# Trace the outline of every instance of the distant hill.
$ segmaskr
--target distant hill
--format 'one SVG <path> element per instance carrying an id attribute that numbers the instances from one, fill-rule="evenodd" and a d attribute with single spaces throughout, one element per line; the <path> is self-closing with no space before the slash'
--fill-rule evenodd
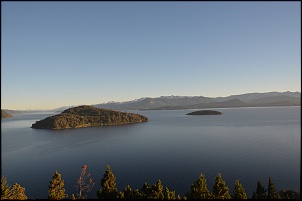
<path id="1" fill-rule="evenodd" d="M 1 110 L 1 118 L 12 118 L 13 116 L 14 115 L 10 114 L 3 110 Z"/>
<path id="2" fill-rule="evenodd" d="M 134 123 L 144 122 L 149 121 L 147 117 L 137 114 L 116 111 L 104 109 L 97 108 L 90 106 L 85 105 L 81 106 L 75 107 L 65 110 L 60 114 L 48 117 L 33 124 L 32 123 L 32 128 L 43 129 L 59 129 L 74 128 L 78 128 L 96 126 L 109 126 Z"/>
<path id="3" fill-rule="evenodd" d="M 190 107 L 197 108 L 208 108 L 225 107 L 244 107 L 248 106 L 248 104 L 238 99 L 230 99 L 232 100 L 228 100 L 223 102 L 217 102 L 206 104 L 208 103 L 203 103 L 195 105 L 190 106 Z"/>
<path id="4" fill-rule="evenodd" d="M 15 110 L 3 109 L 3 111 L 4 111 L 11 114 L 23 114 L 38 113 L 53 112 L 53 110 Z"/>
<path id="5" fill-rule="evenodd" d="M 283 98 L 278 97 L 277 96 L 275 100 L 274 97 L 269 97 L 267 98 L 263 98 L 259 99 L 249 102 L 244 102 L 238 99 L 232 99 L 227 101 L 210 103 L 204 103 L 186 106 L 174 106 L 176 107 L 171 106 L 155 108 L 148 109 L 151 110 L 172 110 L 183 109 L 214 108 L 222 108 L 243 107 L 259 107 L 280 106 L 299 106 L 301 105 L 300 100 L 300 98 L 292 97 L 281 97 Z"/>
<path id="6" fill-rule="evenodd" d="M 17 110 L 13 110 L 3 109 L 3 111 L 7 112 L 5 113 L 14 114 L 21 114 L 24 112 Z"/>
<path id="7" fill-rule="evenodd" d="M 226 97 L 222 97 L 212 98 L 201 96 L 163 96 L 156 98 L 142 98 L 137 100 L 125 102 L 113 102 L 93 105 L 96 107 L 103 108 L 121 110 L 165 110 L 186 109 L 209 108 L 239 107 L 250 107 L 273 106 L 297 106 L 301 105 L 301 92 L 269 92 L 267 93 L 250 93 L 238 95 L 233 95 Z"/>
<path id="8" fill-rule="evenodd" d="M 211 98 L 203 97 L 204 96 L 192 97 L 185 97 L 187 96 L 179 97 L 173 97 L 169 96 L 171 97 L 148 98 L 144 98 L 136 101 L 132 101 L 119 103 L 112 103 L 98 104 L 94 105 L 95 107 L 102 108 L 112 109 L 123 110 L 141 110 L 159 107 L 170 106 L 183 106 L 195 104 L 200 103 L 207 103 L 214 102 Z"/>
<path id="9" fill-rule="evenodd" d="M 217 97 L 213 99 L 217 102 L 221 102 L 233 99 L 238 99 L 244 102 L 250 102 L 256 99 L 264 98 L 268 97 L 285 96 L 292 97 L 296 97 L 301 98 L 301 93 L 299 92 L 292 92 L 286 91 L 288 92 L 276 92 L 258 93 L 249 93 L 237 95 L 233 95 L 225 97 Z"/>
<path id="10" fill-rule="evenodd" d="M 293 97 L 285 95 L 276 95 L 278 96 L 273 96 L 258 98 L 254 99 L 250 101 L 249 102 L 249 103 L 254 104 L 267 104 L 279 102 L 289 102 L 297 104 L 300 104 L 301 102 L 301 98 L 299 97 Z"/>

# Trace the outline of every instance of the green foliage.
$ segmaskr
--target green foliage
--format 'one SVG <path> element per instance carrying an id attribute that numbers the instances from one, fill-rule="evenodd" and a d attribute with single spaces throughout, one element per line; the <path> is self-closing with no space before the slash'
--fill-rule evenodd
<path id="1" fill-rule="evenodd" d="M 128 184 L 121 193 L 116 187 L 115 177 L 111 170 L 109 165 L 107 165 L 107 169 L 101 180 L 101 189 L 97 193 L 98 199 L 152 199 L 181 200 L 181 197 L 178 193 L 177 197 L 175 191 L 171 191 L 169 187 L 164 188 L 160 180 L 159 180 L 154 184 L 150 186 L 146 181 L 140 190 L 137 189 L 133 191 Z M 201 174 L 197 181 L 196 181 L 191 185 L 191 189 L 183 198 L 184 200 L 189 199 L 230 199 L 229 189 L 222 177 L 220 172 L 215 179 L 215 183 L 213 187 L 212 193 L 208 190 L 205 175 Z M 269 183 L 267 191 L 258 179 L 256 192 L 253 192 L 252 199 L 300 199 L 300 193 L 292 190 L 282 190 L 278 193 L 272 180 L 269 176 Z M 25 188 L 21 187 L 20 184 L 16 183 L 11 187 L 8 185 L 5 177 L 1 175 L 1 200 L 5 199 L 12 200 L 23 200 L 27 199 L 25 192 Z M 78 191 L 78 194 L 72 194 L 71 197 L 72 200 L 89 198 L 88 195 L 94 185 L 90 176 L 90 174 L 86 174 L 87 166 L 83 165 L 80 177 L 78 179 L 76 187 Z M 48 199 L 55 200 L 66 199 L 68 196 L 65 192 L 64 185 L 64 181 L 56 170 L 48 187 Z M 232 198 L 235 199 L 248 199 L 245 190 L 239 180 L 236 180 Z"/>
<path id="2" fill-rule="evenodd" d="M 68 197 L 68 195 L 66 193 L 65 195 L 64 180 L 62 180 L 61 175 L 56 170 L 53 176 L 51 181 L 49 183 L 51 184 L 48 187 L 48 199 L 53 200 L 58 200 L 63 199 Z"/>
<path id="3" fill-rule="evenodd" d="M 123 112 L 104 109 L 97 108 L 90 106 L 79 106 L 77 107 L 71 108 L 64 111 L 60 114 L 48 117 L 42 120 L 38 121 L 34 124 L 32 124 L 32 128 L 60 129 L 71 128 L 87 127 L 92 126 L 97 126 L 116 125 L 132 123 L 144 122 L 149 121 L 147 117 L 137 114 Z"/>
<path id="4" fill-rule="evenodd" d="M 151 188 L 150 186 L 146 181 L 143 185 L 143 186 L 140 191 L 141 195 L 141 198 L 144 199 L 150 199 L 151 195 Z"/>
<path id="5" fill-rule="evenodd" d="M 127 187 L 125 187 L 123 192 L 120 192 L 120 198 L 123 199 L 138 199 L 140 198 L 139 194 L 140 194 L 138 190 L 135 191 L 134 192 L 128 184 Z"/>
<path id="6" fill-rule="evenodd" d="M 233 193 L 233 197 L 231 198 L 236 199 L 247 199 L 247 196 L 245 190 L 242 185 L 239 181 L 240 180 L 236 180 L 235 185 L 235 187 Z"/>
<path id="7" fill-rule="evenodd" d="M 267 197 L 266 192 L 267 192 L 263 186 L 260 180 L 258 180 L 257 183 L 257 187 L 256 192 L 253 192 L 252 200 L 253 199 L 266 199 Z"/>
<path id="8" fill-rule="evenodd" d="M 166 200 L 175 200 L 176 199 L 175 192 L 176 191 L 171 191 L 167 186 L 165 187 L 164 198 Z"/>
<path id="9" fill-rule="evenodd" d="M 118 188 L 117 190 L 115 181 L 116 179 L 114 175 L 111 170 L 109 165 L 107 165 L 107 169 L 101 180 L 101 184 L 102 188 L 98 191 L 97 190 L 97 195 L 99 199 L 116 199 L 119 197 Z"/>
<path id="10" fill-rule="evenodd" d="M 25 193 L 25 188 L 21 187 L 20 184 L 16 183 L 11 187 L 7 184 L 6 178 L 3 176 L 1 176 L 1 200 L 5 199 L 14 200 L 26 200 L 27 198 L 26 194 Z"/>
<path id="11" fill-rule="evenodd" d="M 133 191 L 133 199 L 142 199 L 142 193 L 137 189 Z"/>
<path id="12" fill-rule="evenodd" d="M 95 183 L 93 181 L 89 174 L 86 173 L 87 167 L 85 164 L 82 168 L 81 174 L 77 181 L 76 186 L 77 191 L 78 189 L 77 199 L 85 199 L 89 198 L 89 193 L 92 189 Z"/>
<path id="13" fill-rule="evenodd" d="M 231 197 L 229 193 L 229 189 L 225 182 L 222 178 L 221 173 L 220 173 L 216 176 L 215 181 L 215 183 L 213 187 L 213 198 L 216 199 L 230 199 Z"/>
<path id="14" fill-rule="evenodd" d="M 271 177 L 269 177 L 269 183 L 267 191 L 268 195 L 267 193 L 267 199 L 280 199 L 280 196 L 276 189 L 276 188 L 274 184 L 271 179 Z"/>
<path id="15" fill-rule="evenodd" d="M 300 200 L 300 193 L 292 190 L 280 190 L 279 193 L 281 199 L 293 199 Z"/>
<path id="16" fill-rule="evenodd" d="M 11 190 L 12 194 L 12 195 L 11 199 L 16 200 L 26 200 L 27 198 L 27 196 L 25 194 L 25 188 L 21 187 L 20 184 L 16 183 L 12 186 Z"/>
<path id="17" fill-rule="evenodd" d="M 3 176 L 1 176 L 1 200 L 6 199 L 12 199 L 12 192 L 9 185 L 8 186 L 7 181 L 5 177 Z"/>
<path id="18" fill-rule="evenodd" d="M 191 185 L 191 191 L 186 194 L 186 197 L 189 199 L 208 199 L 212 198 L 212 194 L 209 191 L 207 187 L 206 178 L 205 180 L 205 175 L 201 174 L 198 180 L 194 182 L 195 183 Z"/>
<path id="19" fill-rule="evenodd" d="M 140 195 L 139 196 L 138 192 L 136 198 L 140 196 L 141 197 L 139 198 L 146 199 L 171 199 L 174 197 L 175 199 L 175 192 L 170 190 L 167 186 L 165 189 L 166 190 L 164 193 L 163 188 L 164 188 L 160 180 L 159 179 L 155 185 L 154 183 L 151 187 L 146 181 L 140 191 Z"/>
<path id="20" fill-rule="evenodd" d="M 119 198 L 122 199 L 141 199 L 142 197 L 142 196 L 141 192 L 137 189 L 133 191 L 129 185 L 126 185 L 128 186 L 123 189 L 125 190 L 119 193 Z"/>
<path id="21" fill-rule="evenodd" d="M 158 180 L 157 183 L 152 185 L 151 188 L 150 198 L 153 199 L 164 199 L 163 186 L 164 185 L 162 185 L 160 180 Z"/>

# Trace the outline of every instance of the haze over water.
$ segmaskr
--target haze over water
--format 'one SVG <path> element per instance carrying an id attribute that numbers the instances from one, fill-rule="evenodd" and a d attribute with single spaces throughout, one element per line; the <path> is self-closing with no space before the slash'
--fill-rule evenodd
<path id="1" fill-rule="evenodd" d="M 190 116 L 184 115 L 193 110 L 155 111 L 131 111 L 148 117 L 150 121 L 145 123 L 108 127 L 97 127 L 61 130 L 42 130 L 30 128 L 31 124 L 52 114 L 17 114 L 11 119 L 1 119 L 2 174 L 7 178 L 10 185 L 16 182 L 25 187 L 28 198 L 47 198 L 48 185 L 55 170 L 60 173 L 65 181 L 66 192 L 71 199 L 71 193 L 76 193 L 74 186 L 81 171 L 81 165 L 88 165 L 87 171 L 96 183 L 91 195 L 96 199 L 96 191 L 100 189 L 100 181 L 106 169 L 108 163 L 116 177 L 117 186 L 119 191 L 129 184 L 132 189 L 140 189 L 145 181 L 153 185 L 159 178 L 164 186 L 168 186 L 182 196 L 189 190 L 192 183 L 198 179 L 200 173 L 205 173 L 209 190 L 211 190 L 216 176 L 220 171 L 229 188 L 231 195 L 237 178 L 242 183 L 249 197 L 256 188 L 257 180 L 261 180 L 264 186 L 268 186 L 268 179 L 270 175 L 278 190 L 285 189 L 292 189 L 298 191 L 300 187 L 301 142 L 301 107 L 269 107 L 267 108 L 228 108 L 214 109 L 222 112 L 222 115 L 199 116 Z"/>

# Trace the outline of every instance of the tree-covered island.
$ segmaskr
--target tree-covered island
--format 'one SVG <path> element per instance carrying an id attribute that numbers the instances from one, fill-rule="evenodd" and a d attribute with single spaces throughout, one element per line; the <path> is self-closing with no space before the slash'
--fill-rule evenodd
<path id="1" fill-rule="evenodd" d="M 144 116 L 137 114 L 123 112 L 97 108 L 92 106 L 83 105 L 83 106 L 74 107 L 69 109 L 65 110 L 60 114 L 48 117 L 33 124 L 31 128 L 44 129 L 59 129 L 76 128 L 98 126 L 111 126 L 116 125 L 136 123 L 143 122 L 147 122 L 148 118 Z"/>
<path id="2" fill-rule="evenodd" d="M 212 110 L 199 110 L 201 111 L 196 111 L 186 114 L 187 115 L 218 115 L 223 114 L 221 112 Z"/>

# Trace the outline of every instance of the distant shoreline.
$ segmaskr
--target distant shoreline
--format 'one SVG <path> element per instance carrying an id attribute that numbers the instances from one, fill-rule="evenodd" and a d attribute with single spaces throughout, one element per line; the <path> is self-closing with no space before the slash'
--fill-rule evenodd
<path id="1" fill-rule="evenodd" d="M 235 108 L 266 108 L 270 107 L 268 108 L 279 107 L 301 107 L 301 105 L 284 105 L 280 106 L 241 106 L 235 107 L 237 106 L 227 107 L 212 107 L 196 108 L 184 108 L 186 107 L 182 108 L 159 108 L 145 109 L 141 109 L 137 111 L 155 110 L 194 110 L 211 109 L 218 109 Z"/>

